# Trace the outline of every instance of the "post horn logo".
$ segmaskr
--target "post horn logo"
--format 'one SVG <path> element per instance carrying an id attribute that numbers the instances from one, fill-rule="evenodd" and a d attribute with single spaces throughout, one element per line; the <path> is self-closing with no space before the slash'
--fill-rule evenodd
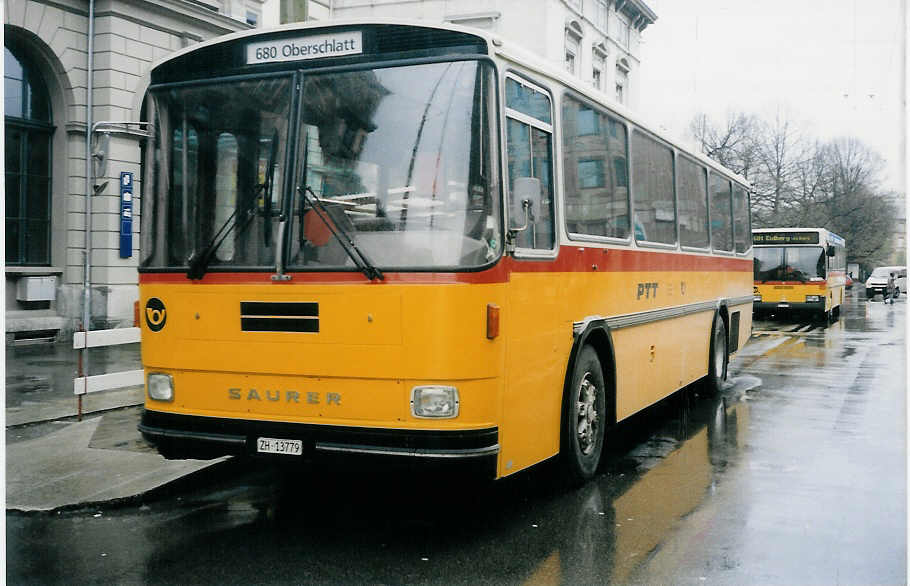
<path id="1" fill-rule="evenodd" d="M 149 329 L 154 332 L 158 332 L 165 326 L 166 320 L 166 310 L 162 301 L 156 297 L 152 297 L 147 300 L 145 307 L 145 312 L 146 322 Z"/>

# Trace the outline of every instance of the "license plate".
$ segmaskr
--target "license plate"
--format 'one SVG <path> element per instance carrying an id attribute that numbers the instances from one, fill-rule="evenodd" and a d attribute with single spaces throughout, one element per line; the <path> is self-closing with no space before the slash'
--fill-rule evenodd
<path id="1" fill-rule="evenodd" d="M 302 440 L 295 440 L 272 438 L 260 437 L 257 441 L 257 452 L 298 456 L 302 454 Z"/>
<path id="2" fill-rule="evenodd" d="M 787 303 L 779 303 L 777 307 L 780 308 L 788 308 L 791 306 Z"/>

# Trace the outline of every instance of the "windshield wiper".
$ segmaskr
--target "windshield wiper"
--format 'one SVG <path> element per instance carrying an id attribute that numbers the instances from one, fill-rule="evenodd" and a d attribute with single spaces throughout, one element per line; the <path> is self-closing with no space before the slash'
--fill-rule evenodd
<path id="1" fill-rule="evenodd" d="M 238 234 L 244 231 L 256 214 L 256 202 L 264 187 L 262 183 L 253 198 L 251 203 L 238 218 L 238 208 L 234 211 L 216 233 L 207 246 L 194 252 L 189 259 L 188 264 L 187 277 L 191 279 L 201 279 L 204 275 L 212 257 L 226 238 L 238 225 L 242 224 Z"/>
<path id="2" fill-rule="evenodd" d="M 384 280 L 384 274 L 370 262 L 366 255 L 361 251 L 347 231 L 341 226 L 332 221 L 329 214 L 317 196 L 307 184 L 303 188 L 297 187 L 305 201 L 309 204 L 320 219 L 342 246 L 348 255 L 369 280 L 377 279 Z M 300 230 L 304 229 L 301 223 Z"/>
<path id="3" fill-rule="evenodd" d="M 277 154 L 278 133 L 276 128 L 273 132 L 270 155 L 268 161 L 267 172 L 264 183 L 257 185 L 249 206 L 238 216 L 239 208 L 235 210 L 221 226 L 207 245 L 200 250 L 195 251 L 189 258 L 188 263 L 187 277 L 194 280 L 200 279 L 204 276 L 214 254 L 224 241 L 239 224 L 241 225 L 238 234 L 242 233 L 250 224 L 256 214 L 257 200 L 264 194 L 265 199 L 263 203 L 265 218 L 264 232 L 265 246 L 269 245 L 271 238 L 271 207 L 272 187 L 275 161 Z"/>

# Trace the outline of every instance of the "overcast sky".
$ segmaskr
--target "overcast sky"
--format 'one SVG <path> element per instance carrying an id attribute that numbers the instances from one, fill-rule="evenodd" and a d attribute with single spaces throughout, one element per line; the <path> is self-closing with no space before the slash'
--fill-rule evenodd
<path id="1" fill-rule="evenodd" d="M 904 18 L 901 0 L 646 0 L 659 19 L 645 30 L 641 54 L 640 109 L 644 116 L 682 138 L 694 114 L 701 111 L 722 122 L 728 112 L 744 111 L 772 120 L 779 110 L 810 136 L 825 139 L 841 136 L 855 136 L 886 159 L 884 186 L 905 192 L 905 135 L 903 57 Z"/>

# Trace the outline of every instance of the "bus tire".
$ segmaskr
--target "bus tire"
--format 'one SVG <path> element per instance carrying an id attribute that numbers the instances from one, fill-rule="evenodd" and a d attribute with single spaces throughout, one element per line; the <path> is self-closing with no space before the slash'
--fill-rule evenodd
<path id="1" fill-rule="evenodd" d="M 567 481 L 572 485 L 578 485 L 592 478 L 597 471 L 604 445 L 605 429 L 608 422 L 606 410 L 606 389 L 602 366 L 595 349 L 588 345 L 584 345 L 576 358 L 570 382 L 563 399 L 560 462 Z"/>
<path id="2" fill-rule="evenodd" d="M 716 315 L 712 326 L 709 356 L 708 372 L 706 382 L 706 387 L 709 393 L 715 394 L 721 392 L 723 382 L 726 378 L 727 363 L 728 359 L 727 352 L 726 327 L 724 321 L 720 315 Z"/>

